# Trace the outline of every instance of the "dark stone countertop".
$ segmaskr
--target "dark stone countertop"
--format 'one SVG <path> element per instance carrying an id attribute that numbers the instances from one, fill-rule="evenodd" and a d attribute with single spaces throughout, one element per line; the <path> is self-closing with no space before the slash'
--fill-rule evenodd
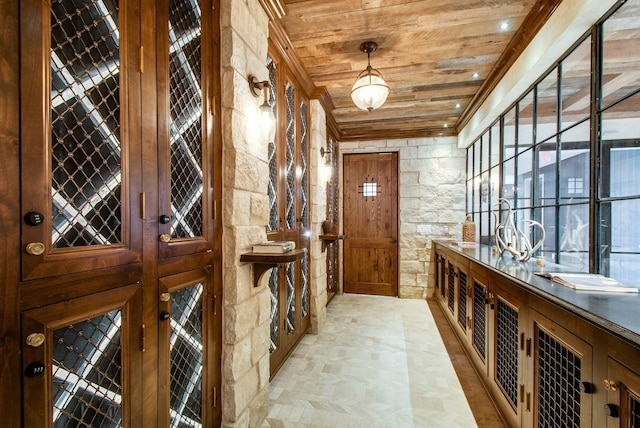
<path id="1" fill-rule="evenodd" d="M 465 256 L 475 262 L 510 279 L 525 289 L 611 332 L 640 346 L 640 293 L 614 293 L 577 291 L 559 284 L 553 283 L 548 279 L 534 274 L 534 272 L 575 272 L 560 265 L 547 262 L 545 267 L 536 267 L 534 259 L 524 262 L 514 261 L 508 253 L 501 257 L 491 254 L 491 247 L 482 244 L 477 248 L 461 248 L 455 243 L 448 241 L 435 241 L 439 244 Z"/>

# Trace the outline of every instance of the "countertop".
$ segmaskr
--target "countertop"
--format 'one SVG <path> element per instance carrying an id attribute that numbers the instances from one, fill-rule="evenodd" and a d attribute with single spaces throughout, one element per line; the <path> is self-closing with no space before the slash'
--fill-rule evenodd
<path id="1" fill-rule="evenodd" d="M 560 265 L 547 262 L 545 267 L 536 267 L 534 259 L 524 262 L 520 262 L 512 259 L 510 254 L 506 254 L 502 257 L 492 254 L 490 246 L 482 245 L 476 248 L 460 248 L 456 243 L 449 241 L 434 241 L 440 245 L 450 249 L 491 270 L 511 279 L 525 289 L 611 332 L 640 346 L 640 293 L 615 293 L 576 291 L 570 288 L 554 283 L 548 279 L 534 274 L 534 272 L 575 272 Z"/>

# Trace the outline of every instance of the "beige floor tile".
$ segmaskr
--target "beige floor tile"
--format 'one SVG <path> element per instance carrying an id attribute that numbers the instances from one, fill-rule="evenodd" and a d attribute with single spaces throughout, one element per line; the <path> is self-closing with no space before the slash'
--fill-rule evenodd
<path id="1" fill-rule="evenodd" d="M 270 410 L 262 427 L 291 427 L 400 428 L 423 427 L 468 428 L 477 426 L 430 311 L 425 301 L 361 295 L 336 295 L 328 307 L 326 324 L 319 335 L 307 335 L 271 382 L 269 398 Z"/>

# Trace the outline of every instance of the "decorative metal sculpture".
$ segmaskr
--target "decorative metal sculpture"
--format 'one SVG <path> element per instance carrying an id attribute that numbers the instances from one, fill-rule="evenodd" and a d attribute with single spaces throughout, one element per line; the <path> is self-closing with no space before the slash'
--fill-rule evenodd
<path id="1" fill-rule="evenodd" d="M 498 208 L 497 212 L 492 209 L 496 224 L 494 231 L 495 243 L 501 256 L 506 252 L 511 253 L 514 259 L 523 262 L 529 260 L 534 253 L 542 246 L 546 235 L 544 228 L 539 222 L 532 220 L 524 220 L 524 222 L 529 224 L 533 227 L 539 227 L 541 234 L 539 241 L 533 246 L 525 233 L 516 227 L 512 214 L 512 207 L 508 200 L 500 197 L 496 205 Z M 504 221 L 500 222 L 499 217 L 500 208 L 505 204 L 507 213 Z"/>

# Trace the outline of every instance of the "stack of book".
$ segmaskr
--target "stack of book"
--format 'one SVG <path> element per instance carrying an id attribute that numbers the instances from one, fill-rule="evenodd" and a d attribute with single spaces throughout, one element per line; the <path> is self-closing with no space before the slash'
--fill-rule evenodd
<path id="1" fill-rule="evenodd" d="M 253 245 L 252 250 L 254 253 L 273 254 L 282 254 L 290 251 L 295 249 L 295 241 L 268 241 L 260 244 Z"/>

